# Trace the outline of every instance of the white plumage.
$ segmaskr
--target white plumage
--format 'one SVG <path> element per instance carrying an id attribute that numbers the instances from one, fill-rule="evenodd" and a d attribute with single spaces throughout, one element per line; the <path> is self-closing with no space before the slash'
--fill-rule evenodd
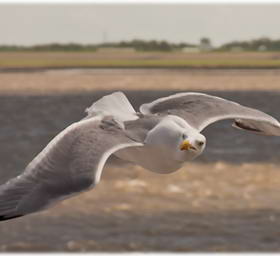
<path id="1" fill-rule="evenodd" d="M 37 157 L 29 164 L 21 175 L 0 186 L 0 220 L 7 220 L 42 210 L 60 201 L 92 188 L 99 182 L 103 168 L 110 155 L 114 155 L 122 160 L 139 165 L 154 172 L 163 173 L 168 173 L 176 171 L 189 161 L 200 155 L 206 146 L 206 139 L 200 132 L 208 125 L 219 120 L 228 119 L 235 119 L 234 126 L 240 129 L 246 130 L 260 134 L 280 136 L 280 125 L 278 121 L 269 115 L 257 110 L 243 106 L 231 101 L 200 93 L 182 93 L 162 98 L 147 104 L 143 104 L 140 108 L 141 113 L 137 113 L 122 92 L 117 92 L 100 99 L 87 109 L 87 117 L 71 125 L 55 137 Z"/>

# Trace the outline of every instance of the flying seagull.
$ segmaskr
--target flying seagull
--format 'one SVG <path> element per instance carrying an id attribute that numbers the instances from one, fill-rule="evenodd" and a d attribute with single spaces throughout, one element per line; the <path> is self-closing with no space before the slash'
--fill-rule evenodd
<path id="1" fill-rule="evenodd" d="M 0 221 L 7 220 L 43 210 L 58 202 L 93 188 L 99 182 L 103 168 L 111 154 L 120 159 L 143 167 L 151 171 L 159 173 L 171 173 L 181 168 L 186 162 L 193 159 L 202 153 L 206 145 L 206 138 L 200 133 L 204 128 L 214 122 L 225 119 L 234 119 L 233 127 L 264 135 L 280 136 L 280 123 L 269 115 L 255 109 L 250 108 L 231 101 L 201 93 L 181 93 L 158 99 L 150 103 L 141 105 L 140 112 L 136 112 L 126 97 L 122 92 L 116 92 L 102 98 L 86 109 L 87 115 L 84 119 L 72 124 L 61 132 L 31 161 L 22 174 L 0 186 Z"/>

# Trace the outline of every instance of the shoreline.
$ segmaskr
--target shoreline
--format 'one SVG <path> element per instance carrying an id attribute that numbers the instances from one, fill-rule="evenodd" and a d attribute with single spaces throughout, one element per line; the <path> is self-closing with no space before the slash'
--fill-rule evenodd
<path id="1" fill-rule="evenodd" d="M 30 73 L 37 72 L 56 71 L 87 70 L 139 70 L 162 71 L 179 71 L 177 72 L 192 71 L 204 72 L 211 71 L 234 71 L 238 72 L 247 71 L 280 71 L 280 67 L 276 67 L 260 66 L 258 67 L 254 66 L 250 67 L 250 66 L 239 67 L 229 66 L 220 67 L 218 66 L 194 67 L 168 66 L 155 66 L 151 67 L 147 66 L 63 66 L 59 67 L 51 66 L 44 67 L 0 67 L 0 73 L 19 73 L 23 72 Z"/>
<path id="2" fill-rule="evenodd" d="M 156 69 L 132 68 L 128 69 L 122 68 L 72 68 L 48 69 L 44 68 L 30 69 L 8 69 L 4 70 L 0 68 L 0 94 L 5 95 L 9 94 L 24 95 L 28 94 L 37 95 L 59 93 L 59 94 L 96 92 L 101 90 L 106 91 L 126 90 L 133 91 L 156 91 L 160 90 L 179 91 L 273 91 L 278 92 L 280 89 L 280 69 L 174 69 Z"/>

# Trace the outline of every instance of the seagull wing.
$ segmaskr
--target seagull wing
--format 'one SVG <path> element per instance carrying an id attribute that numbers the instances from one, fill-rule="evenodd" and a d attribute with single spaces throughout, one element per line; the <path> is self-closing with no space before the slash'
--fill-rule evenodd
<path id="1" fill-rule="evenodd" d="M 176 115 L 184 119 L 192 126 L 200 131 L 210 124 L 217 121 L 225 119 L 235 119 L 234 127 L 266 135 L 271 135 L 280 136 L 280 125 L 278 121 L 269 115 L 258 110 L 243 106 L 237 103 L 217 97 L 201 93 L 179 93 L 171 96 L 158 99 L 150 103 L 141 105 L 140 108 L 140 112 L 145 115 L 150 114 L 169 114 Z"/>
<path id="2" fill-rule="evenodd" d="M 95 116 L 100 114 L 105 115 L 109 115 L 114 116 L 114 118 L 122 122 L 130 120 L 134 120 L 138 119 L 138 117 L 133 107 L 128 100 L 124 93 L 120 92 L 114 92 L 114 93 L 104 96 L 100 99 L 92 104 L 89 108 L 86 109 L 87 117 L 86 115 L 85 119 L 91 118 Z"/>
<path id="3" fill-rule="evenodd" d="M 126 147 L 139 146 L 143 145 L 128 138 L 119 124 L 109 117 L 105 118 L 99 116 L 97 117 L 75 123 L 67 128 L 55 137 L 46 147 L 26 168 L 22 175 L 12 179 L 6 183 L 0 186 L 0 220 L 5 220 L 21 216 L 44 209 L 57 202 L 89 189 L 99 182 L 102 170 L 108 157 L 116 151 Z"/>

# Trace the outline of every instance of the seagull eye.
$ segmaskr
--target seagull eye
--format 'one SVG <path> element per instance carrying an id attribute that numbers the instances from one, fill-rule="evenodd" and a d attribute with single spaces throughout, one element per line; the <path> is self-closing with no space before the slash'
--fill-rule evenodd
<path id="1" fill-rule="evenodd" d="M 187 135 L 186 134 L 182 134 L 182 138 L 184 141 L 187 137 Z"/>
<path id="2" fill-rule="evenodd" d="M 198 143 L 198 146 L 203 146 L 204 144 L 204 142 L 202 141 L 198 141 L 197 145 Z"/>

